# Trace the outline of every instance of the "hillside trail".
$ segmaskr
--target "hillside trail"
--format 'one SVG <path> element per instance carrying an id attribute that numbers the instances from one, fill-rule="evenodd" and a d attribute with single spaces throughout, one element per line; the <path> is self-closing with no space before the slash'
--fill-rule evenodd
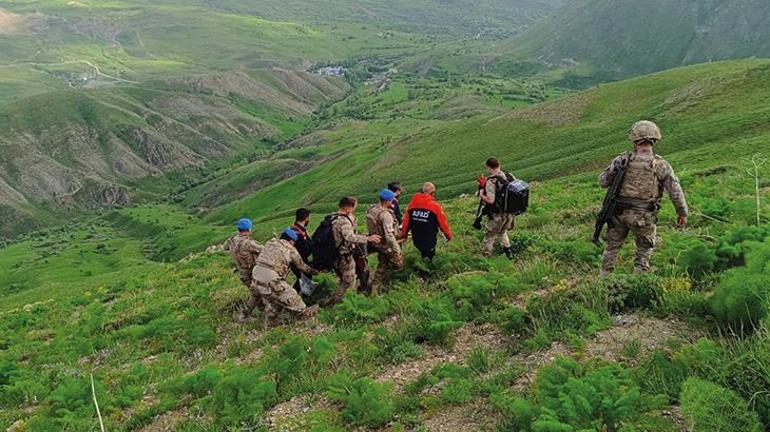
<path id="1" fill-rule="evenodd" d="M 81 59 L 79 60 L 74 60 L 59 62 L 50 62 L 52 63 L 27 61 L 5 64 L 0 64 L 0 68 L 12 68 L 22 66 L 40 67 L 51 66 L 61 66 L 77 64 L 84 64 L 92 68 L 97 75 L 114 81 L 131 84 L 140 84 L 140 82 L 125 79 L 111 75 L 102 72 L 98 65 L 88 60 Z"/>

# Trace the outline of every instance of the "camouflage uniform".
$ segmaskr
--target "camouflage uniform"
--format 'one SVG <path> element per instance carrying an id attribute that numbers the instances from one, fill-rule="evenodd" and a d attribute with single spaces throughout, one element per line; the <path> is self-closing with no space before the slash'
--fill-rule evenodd
<path id="1" fill-rule="evenodd" d="M 688 208 L 683 190 L 670 164 L 661 157 L 651 152 L 643 152 L 625 153 L 615 158 L 599 178 L 600 185 L 606 189 L 610 186 L 616 172 L 623 164 L 627 163 L 626 173 L 619 192 L 617 218 L 619 223 L 608 229 L 605 235 L 606 244 L 600 273 L 605 276 L 614 270 L 619 252 L 630 231 L 634 234 L 636 242 L 635 272 L 648 272 L 650 268 L 649 262 L 655 248 L 658 215 L 664 190 L 669 194 L 679 216 L 688 216 Z"/>
<path id="2" fill-rule="evenodd" d="M 503 248 L 511 248 L 511 243 L 507 232 L 513 227 L 514 216 L 500 211 L 494 211 L 494 206 L 488 205 L 488 221 L 486 225 L 486 230 L 483 242 L 483 256 L 491 256 L 493 252 L 495 241 L 499 239 L 500 243 Z M 501 181 L 499 177 L 493 176 L 488 179 L 485 188 L 485 192 L 487 196 L 496 196 L 497 184 Z"/>
<path id="3" fill-rule="evenodd" d="M 272 239 L 266 245 L 256 261 L 253 272 L 253 289 L 261 295 L 265 303 L 265 318 L 268 326 L 276 324 L 279 313 L 283 310 L 288 310 L 297 316 L 305 312 L 306 306 L 298 293 L 287 283 L 286 278 L 292 265 L 308 275 L 317 273 L 303 262 L 302 258 L 292 244 L 285 240 L 277 239 Z"/>
<path id="4" fill-rule="evenodd" d="M 372 293 L 377 294 L 381 287 L 387 271 L 390 268 L 397 270 L 401 269 L 404 264 L 400 246 L 397 239 L 396 234 L 398 227 L 396 217 L 392 208 L 385 209 L 375 204 L 367 210 L 366 218 L 369 234 L 374 234 L 378 235 L 382 238 L 381 242 L 373 247 L 378 252 L 378 264 L 372 284 Z"/>
<path id="5" fill-rule="evenodd" d="M 255 308 L 263 308 L 264 304 L 258 292 L 252 289 L 252 272 L 256 259 L 262 251 L 264 247 L 247 235 L 236 234 L 228 239 L 224 245 L 224 249 L 229 252 L 234 262 L 241 281 L 250 291 L 251 295 L 242 313 L 243 318 L 249 316 Z"/>
<path id="6" fill-rule="evenodd" d="M 336 273 L 340 280 L 339 289 L 337 293 L 330 299 L 330 303 L 336 303 L 342 300 L 342 299 L 349 288 L 355 288 L 357 277 L 355 256 L 358 250 L 367 244 L 367 237 L 356 233 L 357 223 L 354 214 L 346 215 L 340 214 L 332 221 L 332 229 L 334 244 L 338 246 L 338 254 L 333 266 Z"/>

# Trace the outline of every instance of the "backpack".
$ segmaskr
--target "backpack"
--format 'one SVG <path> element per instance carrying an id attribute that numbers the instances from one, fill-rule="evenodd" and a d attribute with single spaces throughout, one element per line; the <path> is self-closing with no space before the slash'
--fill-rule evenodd
<path id="1" fill-rule="evenodd" d="M 511 173 L 506 173 L 504 177 L 496 177 L 496 195 L 494 209 L 495 213 L 504 213 L 511 214 L 515 216 L 523 214 L 527 210 L 529 201 L 529 184 L 516 178 Z"/>
<path id="2" fill-rule="evenodd" d="M 319 226 L 312 235 L 312 254 L 313 258 L 312 265 L 315 269 L 327 271 L 332 269 L 334 261 L 338 257 L 340 245 L 336 245 L 333 232 L 333 222 L 341 215 L 333 214 L 325 217 Z"/>

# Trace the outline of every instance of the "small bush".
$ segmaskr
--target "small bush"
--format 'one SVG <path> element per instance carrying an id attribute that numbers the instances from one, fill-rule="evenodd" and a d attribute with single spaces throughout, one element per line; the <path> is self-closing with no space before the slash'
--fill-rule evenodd
<path id="1" fill-rule="evenodd" d="M 527 309 L 536 333 L 543 331 L 552 339 L 562 339 L 568 334 L 591 335 L 610 325 L 607 302 L 607 293 L 601 286 L 589 285 L 577 286 L 579 287 L 557 290 L 544 297 L 533 297 L 529 302 Z"/>
<path id="2" fill-rule="evenodd" d="M 677 359 L 671 359 L 660 351 L 656 351 L 649 359 L 641 363 L 634 371 L 634 375 L 636 380 L 644 391 L 651 394 L 662 394 L 667 396 L 670 402 L 676 402 L 680 392 L 682 383 L 687 379 L 689 372 L 687 365 L 683 362 Z"/>
<path id="3" fill-rule="evenodd" d="M 334 324 L 340 326 L 357 326 L 381 321 L 387 316 L 389 309 L 387 302 L 383 297 L 368 297 L 364 295 L 356 293 L 350 293 L 344 297 L 342 302 L 330 310 L 323 310 L 320 315 L 322 321 L 330 324 Z"/>
<path id="4" fill-rule="evenodd" d="M 493 407 L 504 416 L 500 429 L 507 431 L 570 432 L 577 430 L 601 430 L 611 432 L 620 430 L 621 425 L 631 423 L 639 419 L 646 413 L 663 405 L 661 400 L 644 395 L 628 374 L 618 365 L 610 365 L 588 370 L 574 360 L 567 358 L 558 358 L 551 364 L 544 367 L 536 378 L 533 399 L 526 400 L 505 392 L 492 394 L 491 400 Z"/>
<path id="5" fill-rule="evenodd" d="M 224 372 L 221 379 L 214 386 L 210 396 L 204 399 L 204 405 L 212 412 L 218 424 L 225 426 L 234 426 L 242 423 L 246 425 L 257 425 L 266 408 L 275 402 L 277 396 L 275 383 L 263 378 L 259 370 L 235 367 Z"/>
<path id="6" fill-rule="evenodd" d="M 753 331 L 763 318 L 767 316 L 770 300 L 770 269 L 767 264 L 770 259 L 770 240 L 763 243 L 754 243 L 747 257 L 745 267 L 733 269 L 723 274 L 711 300 L 711 307 L 714 314 L 720 324 L 734 331 L 741 333 Z"/>
<path id="7" fill-rule="evenodd" d="M 354 425 L 374 428 L 382 426 L 390 421 L 394 415 L 392 385 L 378 383 L 368 377 L 353 379 L 347 371 L 341 371 L 330 379 L 327 390 L 327 396 L 333 400 L 340 401 L 344 406 L 342 413 L 345 420 Z"/>
<path id="8" fill-rule="evenodd" d="M 689 430 L 696 432 L 761 432 L 762 428 L 755 412 L 749 409 L 748 404 L 733 391 L 707 381 L 693 377 L 684 382 L 680 398 L 682 414 L 688 422 Z"/>

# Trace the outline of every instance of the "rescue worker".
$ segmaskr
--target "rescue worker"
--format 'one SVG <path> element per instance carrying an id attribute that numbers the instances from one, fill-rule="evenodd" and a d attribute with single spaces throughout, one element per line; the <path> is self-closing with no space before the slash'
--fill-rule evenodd
<path id="1" fill-rule="evenodd" d="M 339 209 L 332 223 L 332 235 L 337 254 L 334 260 L 333 267 L 339 279 L 339 291 L 326 301 L 326 305 L 340 303 L 348 289 L 355 288 L 357 279 L 356 266 L 356 254 L 369 243 L 377 244 L 381 241 L 381 237 L 375 234 L 366 236 L 357 233 L 357 222 L 355 216 L 358 202 L 356 198 L 351 196 L 346 196 L 339 201 Z"/>
<path id="2" fill-rule="evenodd" d="M 400 227 L 403 222 L 403 215 L 400 206 L 400 197 L 403 192 L 403 188 L 400 181 L 393 181 L 387 185 L 387 188 L 395 194 L 395 197 L 391 204 L 395 217 L 399 226 Z"/>
<path id="3" fill-rule="evenodd" d="M 263 249 L 263 246 L 251 238 L 251 231 L 253 224 L 250 219 L 245 218 L 238 220 L 236 225 L 238 232 L 227 240 L 224 245 L 224 249 L 230 253 L 241 281 L 250 291 L 251 295 L 239 317 L 242 321 L 248 319 L 255 308 L 263 309 L 264 305 L 258 292 L 252 289 L 252 271 L 257 258 Z"/>
<path id="4" fill-rule="evenodd" d="M 404 263 L 398 238 L 398 227 L 392 204 L 397 195 L 390 189 L 384 189 L 379 194 L 379 203 L 371 206 L 366 213 L 366 220 L 369 233 L 379 236 L 383 241 L 372 246 L 377 252 L 378 258 L 378 263 L 372 283 L 371 291 L 372 295 L 377 295 L 381 290 L 386 273 L 390 269 L 399 270 L 403 267 Z"/>
<path id="5" fill-rule="evenodd" d="M 290 228 L 298 234 L 298 238 L 294 245 L 303 260 L 306 264 L 310 264 L 310 257 L 312 253 L 312 241 L 307 229 L 310 219 L 310 210 L 306 208 L 299 208 L 295 213 L 295 222 Z M 300 292 L 300 284 L 301 272 L 297 267 L 292 265 L 291 269 L 293 274 L 296 276 L 296 281 L 294 287 L 297 292 Z"/>
<path id="6" fill-rule="evenodd" d="M 513 180 L 512 176 L 503 172 L 499 161 L 496 157 L 491 157 L 486 161 L 485 165 L 489 173 L 489 177 L 480 176 L 478 180 L 479 188 L 479 197 L 485 205 L 485 213 L 488 217 L 488 221 L 486 225 L 482 253 L 485 257 L 490 257 L 493 253 L 495 242 L 499 241 L 505 254 L 509 259 L 513 259 L 513 254 L 509 237 L 507 232 L 513 227 L 513 214 L 505 213 L 501 207 L 502 203 L 497 202 L 497 192 L 506 186 L 509 182 Z"/>
<path id="7" fill-rule="evenodd" d="M 432 183 L 428 182 L 423 185 L 420 193 L 415 194 L 407 208 L 401 232 L 401 238 L 406 239 L 410 231 L 412 232 L 413 242 L 415 246 L 420 252 L 423 259 L 427 261 L 432 261 L 436 253 L 437 235 L 440 230 L 449 242 L 452 238 L 452 232 L 445 213 L 442 207 L 435 199 L 436 186 Z"/>
<path id="8" fill-rule="evenodd" d="M 314 275 L 318 272 L 305 264 L 294 246 L 299 236 L 293 229 L 287 228 L 283 232 L 280 238 L 270 240 L 265 246 L 256 261 L 253 272 L 253 289 L 259 292 L 265 304 L 265 326 L 269 327 L 277 324 L 281 312 L 287 311 L 295 316 L 307 318 L 312 316 L 318 309 L 317 305 L 308 308 L 300 296 L 288 283 L 286 279 L 292 265 L 308 275 Z"/>
<path id="9" fill-rule="evenodd" d="M 650 270 L 650 260 L 655 247 L 658 216 L 664 190 L 669 194 L 678 215 L 678 225 L 684 228 L 688 219 L 688 207 L 681 185 L 670 164 L 654 152 L 654 147 L 662 137 L 660 129 L 655 123 L 648 121 L 640 121 L 633 125 L 629 132 L 629 138 L 635 147 L 635 151 L 622 154 L 615 158 L 599 177 L 599 184 L 606 189 L 612 184 L 615 174 L 621 166 L 626 166 L 625 174 L 618 194 L 616 216 L 619 222 L 615 226 L 608 229 L 605 235 L 606 244 L 601 267 L 601 276 L 606 276 L 614 271 L 619 252 L 630 232 L 634 233 L 636 245 L 635 272 L 646 272 Z"/>

